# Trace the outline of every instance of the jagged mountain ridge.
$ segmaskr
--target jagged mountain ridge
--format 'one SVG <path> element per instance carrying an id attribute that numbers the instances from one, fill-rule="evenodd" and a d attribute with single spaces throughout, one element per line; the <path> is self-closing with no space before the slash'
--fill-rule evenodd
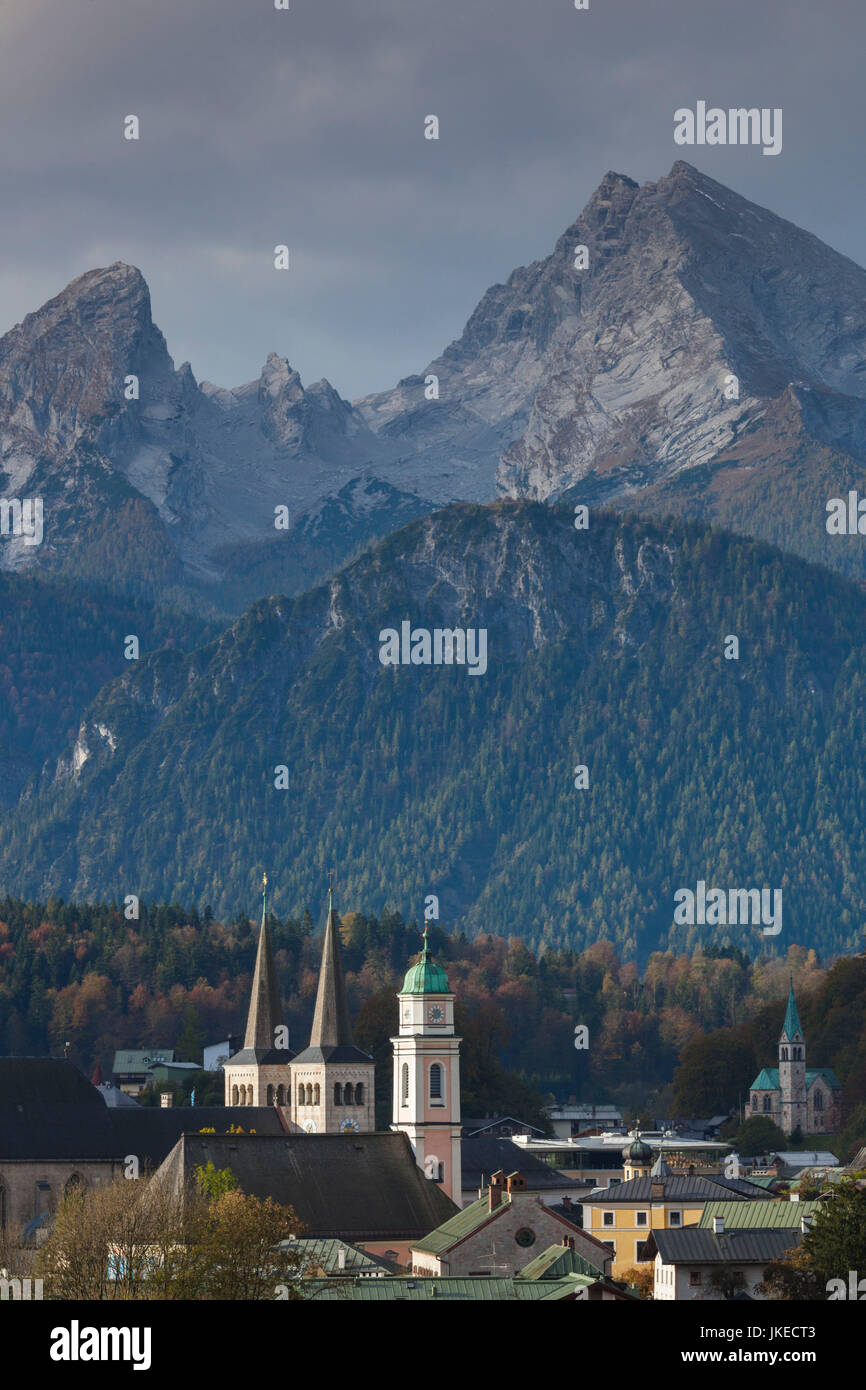
<path id="1" fill-rule="evenodd" d="M 519 269 L 484 294 L 459 339 L 428 367 L 389 390 L 349 404 L 325 380 L 305 387 L 285 359 L 271 352 L 259 379 L 231 391 L 196 381 L 188 363 L 176 369 L 151 314 L 148 289 L 139 271 L 122 263 L 86 273 L 0 340 L 0 496 L 44 496 L 47 536 L 38 549 L 4 536 L 0 567 L 34 564 L 178 599 L 190 586 L 207 591 L 224 610 L 236 612 L 259 593 L 300 591 L 402 521 L 458 499 L 487 501 L 499 494 L 545 500 L 568 496 L 649 513 L 699 516 L 769 540 L 864 579 L 866 562 L 858 539 L 826 536 L 825 500 L 859 484 L 866 458 L 866 272 L 800 229 L 678 160 L 667 177 L 642 185 L 610 172 L 546 258 Z M 360 501 L 327 535 L 293 529 L 341 495 Z M 274 506 L 289 506 L 293 531 L 274 536 Z M 139 377 L 139 400 L 126 400 L 123 384 L 130 373 Z M 588 247 L 588 268 L 574 269 L 576 246 Z M 439 399 L 424 398 L 429 375 L 439 379 Z M 739 379 L 739 399 L 724 397 L 730 374 Z M 381 504 L 369 508 L 371 483 Z"/>
<path id="2" fill-rule="evenodd" d="M 0 340 L 0 491 L 4 496 L 43 496 L 47 532 L 43 547 L 31 547 L 9 536 L 0 550 L 0 564 L 12 568 L 34 563 L 103 575 L 95 553 L 118 529 L 118 519 L 130 515 L 127 550 L 136 531 L 143 573 L 157 553 L 166 584 L 198 579 L 211 585 L 227 577 L 227 558 L 241 551 L 240 572 L 249 567 L 256 548 L 275 541 L 274 507 L 288 505 L 292 524 L 325 495 L 338 493 L 370 469 L 384 451 L 359 415 L 325 380 L 306 387 L 286 360 L 271 352 L 258 380 L 231 391 L 196 381 L 188 362 L 176 370 L 163 336 L 152 320 L 149 290 L 138 269 L 120 263 L 84 274 Z M 369 529 L 369 505 L 361 509 Z M 387 517 L 393 501 L 382 501 Z"/>
<path id="3" fill-rule="evenodd" d="M 548 258 L 518 270 L 483 296 L 460 339 L 414 378 L 355 403 L 375 430 L 400 444 L 423 468 L 429 494 L 444 499 L 453 488 L 456 459 L 464 472 L 466 496 L 490 497 L 491 479 L 502 494 L 546 500 L 570 494 L 644 510 L 702 515 L 739 530 L 772 538 L 823 562 L 866 575 L 857 546 L 827 542 L 824 504 L 857 477 L 866 461 L 866 271 L 802 230 L 678 160 L 667 177 L 643 186 L 610 172 Z M 785 467 L 794 457 L 812 475 L 808 512 L 800 519 L 785 497 Z M 423 403 L 423 383 L 431 372 L 440 378 L 440 401 Z M 787 503 L 781 518 L 761 500 L 767 486 Z M 575 248 L 587 246 L 589 267 L 575 270 Z M 739 399 L 725 399 L 731 375 L 738 377 Z M 731 491 L 747 499 L 741 507 L 730 504 Z"/>
<path id="4" fill-rule="evenodd" d="M 461 504 L 416 521 L 380 543 L 326 583 L 298 597 L 261 599 L 217 639 L 192 654 L 164 651 L 145 658 L 104 689 L 86 712 L 76 739 L 30 788 L 0 836 L 0 883 L 14 893 L 181 898 L 230 912 L 249 897 L 264 866 L 292 911 L 314 901 L 328 868 L 337 865 L 343 900 L 415 911 L 428 891 L 439 894 L 444 919 L 471 932 L 491 930 L 539 942 L 579 945 L 607 936 L 632 956 L 666 943 L 687 949 L 728 936 L 753 951 L 773 946 L 748 926 L 713 936 L 671 927 L 673 889 L 698 882 L 785 889 L 784 949 L 794 940 L 826 950 L 853 949 L 859 938 L 866 837 L 861 833 L 866 775 L 857 753 L 860 708 L 866 681 L 866 599 L 854 585 L 757 543 L 696 526 L 596 516 L 588 532 L 576 532 L 567 507 L 503 501 L 486 507 Z M 486 627 L 489 668 L 476 678 L 461 666 L 382 666 L 379 634 L 406 619 L 416 626 Z M 740 662 L 723 660 L 723 637 L 740 634 Z M 591 770 L 588 791 L 573 788 L 577 762 Z M 288 791 L 274 785 L 280 767 L 289 769 Z"/>

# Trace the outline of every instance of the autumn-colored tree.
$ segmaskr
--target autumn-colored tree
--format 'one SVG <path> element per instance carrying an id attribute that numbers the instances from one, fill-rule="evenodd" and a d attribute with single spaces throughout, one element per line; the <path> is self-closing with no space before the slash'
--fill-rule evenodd
<path id="1" fill-rule="evenodd" d="M 654 1273 L 653 1266 L 633 1266 L 626 1270 L 621 1277 L 626 1284 L 637 1291 L 641 1299 L 647 1300 L 652 1298 L 654 1285 Z"/>

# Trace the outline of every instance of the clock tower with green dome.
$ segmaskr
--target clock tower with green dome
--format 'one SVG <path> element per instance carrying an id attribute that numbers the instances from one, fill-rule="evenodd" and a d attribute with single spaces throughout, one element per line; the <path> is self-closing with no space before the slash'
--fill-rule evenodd
<path id="1" fill-rule="evenodd" d="M 460 1039 L 454 1034 L 454 999 L 444 970 L 431 958 L 428 937 L 428 926 L 425 922 L 423 949 L 419 961 L 408 969 L 399 996 L 399 1034 L 392 1039 L 394 1064 L 392 1129 L 407 1133 L 418 1164 L 427 1178 L 440 1184 L 458 1206 L 462 1206 L 461 1140 L 459 1050 Z"/>

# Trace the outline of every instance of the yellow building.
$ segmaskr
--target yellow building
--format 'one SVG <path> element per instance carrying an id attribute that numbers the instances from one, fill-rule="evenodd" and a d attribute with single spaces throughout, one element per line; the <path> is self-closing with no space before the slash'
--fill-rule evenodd
<path id="1" fill-rule="evenodd" d="M 661 1155 L 653 1165 L 651 1148 L 635 1133 L 631 1143 L 623 1150 L 624 1182 L 590 1192 L 582 1201 L 583 1229 L 608 1245 L 614 1256 L 611 1276 L 618 1278 L 635 1265 L 651 1263 L 644 1258 L 644 1249 L 650 1230 L 675 1229 L 698 1223 L 707 1202 L 723 1199 L 734 1201 L 766 1199 L 765 1190 L 744 1180 L 719 1176 L 673 1175 Z"/>

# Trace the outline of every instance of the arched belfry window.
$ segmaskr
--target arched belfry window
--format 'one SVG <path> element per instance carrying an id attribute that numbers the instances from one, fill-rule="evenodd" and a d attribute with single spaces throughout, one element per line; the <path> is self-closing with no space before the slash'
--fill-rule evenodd
<path id="1" fill-rule="evenodd" d="M 359 1106 L 364 1104 L 364 1087 L 363 1083 L 357 1083 L 355 1087 L 355 1104 Z"/>
<path id="2" fill-rule="evenodd" d="M 788 1058 L 788 1051 L 787 1047 L 782 1047 L 781 1052 L 781 1059 L 787 1062 Z"/>
<path id="3" fill-rule="evenodd" d="M 401 1069 L 401 1106 L 408 1106 L 409 1100 L 409 1068 L 408 1063 L 404 1062 Z"/>
<path id="4" fill-rule="evenodd" d="M 351 1083 L 346 1083 L 344 1090 L 343 1103 L 346 1105 L 352 1105 L 354 1102 L 353 1091 L 353 1087 Z"/>
<path id="5" fill-rule="evenodd" d="M 314 1095 L 313 1102 L 316 1106 L 320 1105 L 321 1088 L 319 1083 L 314 1084 L 313 1093 Z"/>
<path id="6" fill-rule="evenodd" d="M 266 1102 L 267 1106 L 272 1106 L 274 1102 L 274 1088 L 273 1084 L 268 1084 L 266 1092 Z"/>
<path id="7" fill-rule="evenodd" d="M 285 1102 L 285 1089 L 282 1083 L 277 1086 L 277 1102 L 278 1106 L 283 1106 Z"/>
<path id="8" fill-rule="evenodd" d="M 7 1222 L 7 1211 L 6 1190 L 4 1185 L 0 1184 L 0 1230 L 5 1229 Z"/>
<path id="9" fill-rule="evenodd" d="M 335 1106 L 339 1106 L 343 1104 L 342 1091 L 342 1084 L 338 1082 L 334 1084 L 334 1100 L 333 1102 Z"/>
<path id="10" fill-rule="evenodd" d="M 433 1102 L 442 1102 L 443 1094 L 443 1069 L 440 1063 L 435 1062 L 430 1066 L 429 1081 L 429 1088 L 430 1100 Z"/>

